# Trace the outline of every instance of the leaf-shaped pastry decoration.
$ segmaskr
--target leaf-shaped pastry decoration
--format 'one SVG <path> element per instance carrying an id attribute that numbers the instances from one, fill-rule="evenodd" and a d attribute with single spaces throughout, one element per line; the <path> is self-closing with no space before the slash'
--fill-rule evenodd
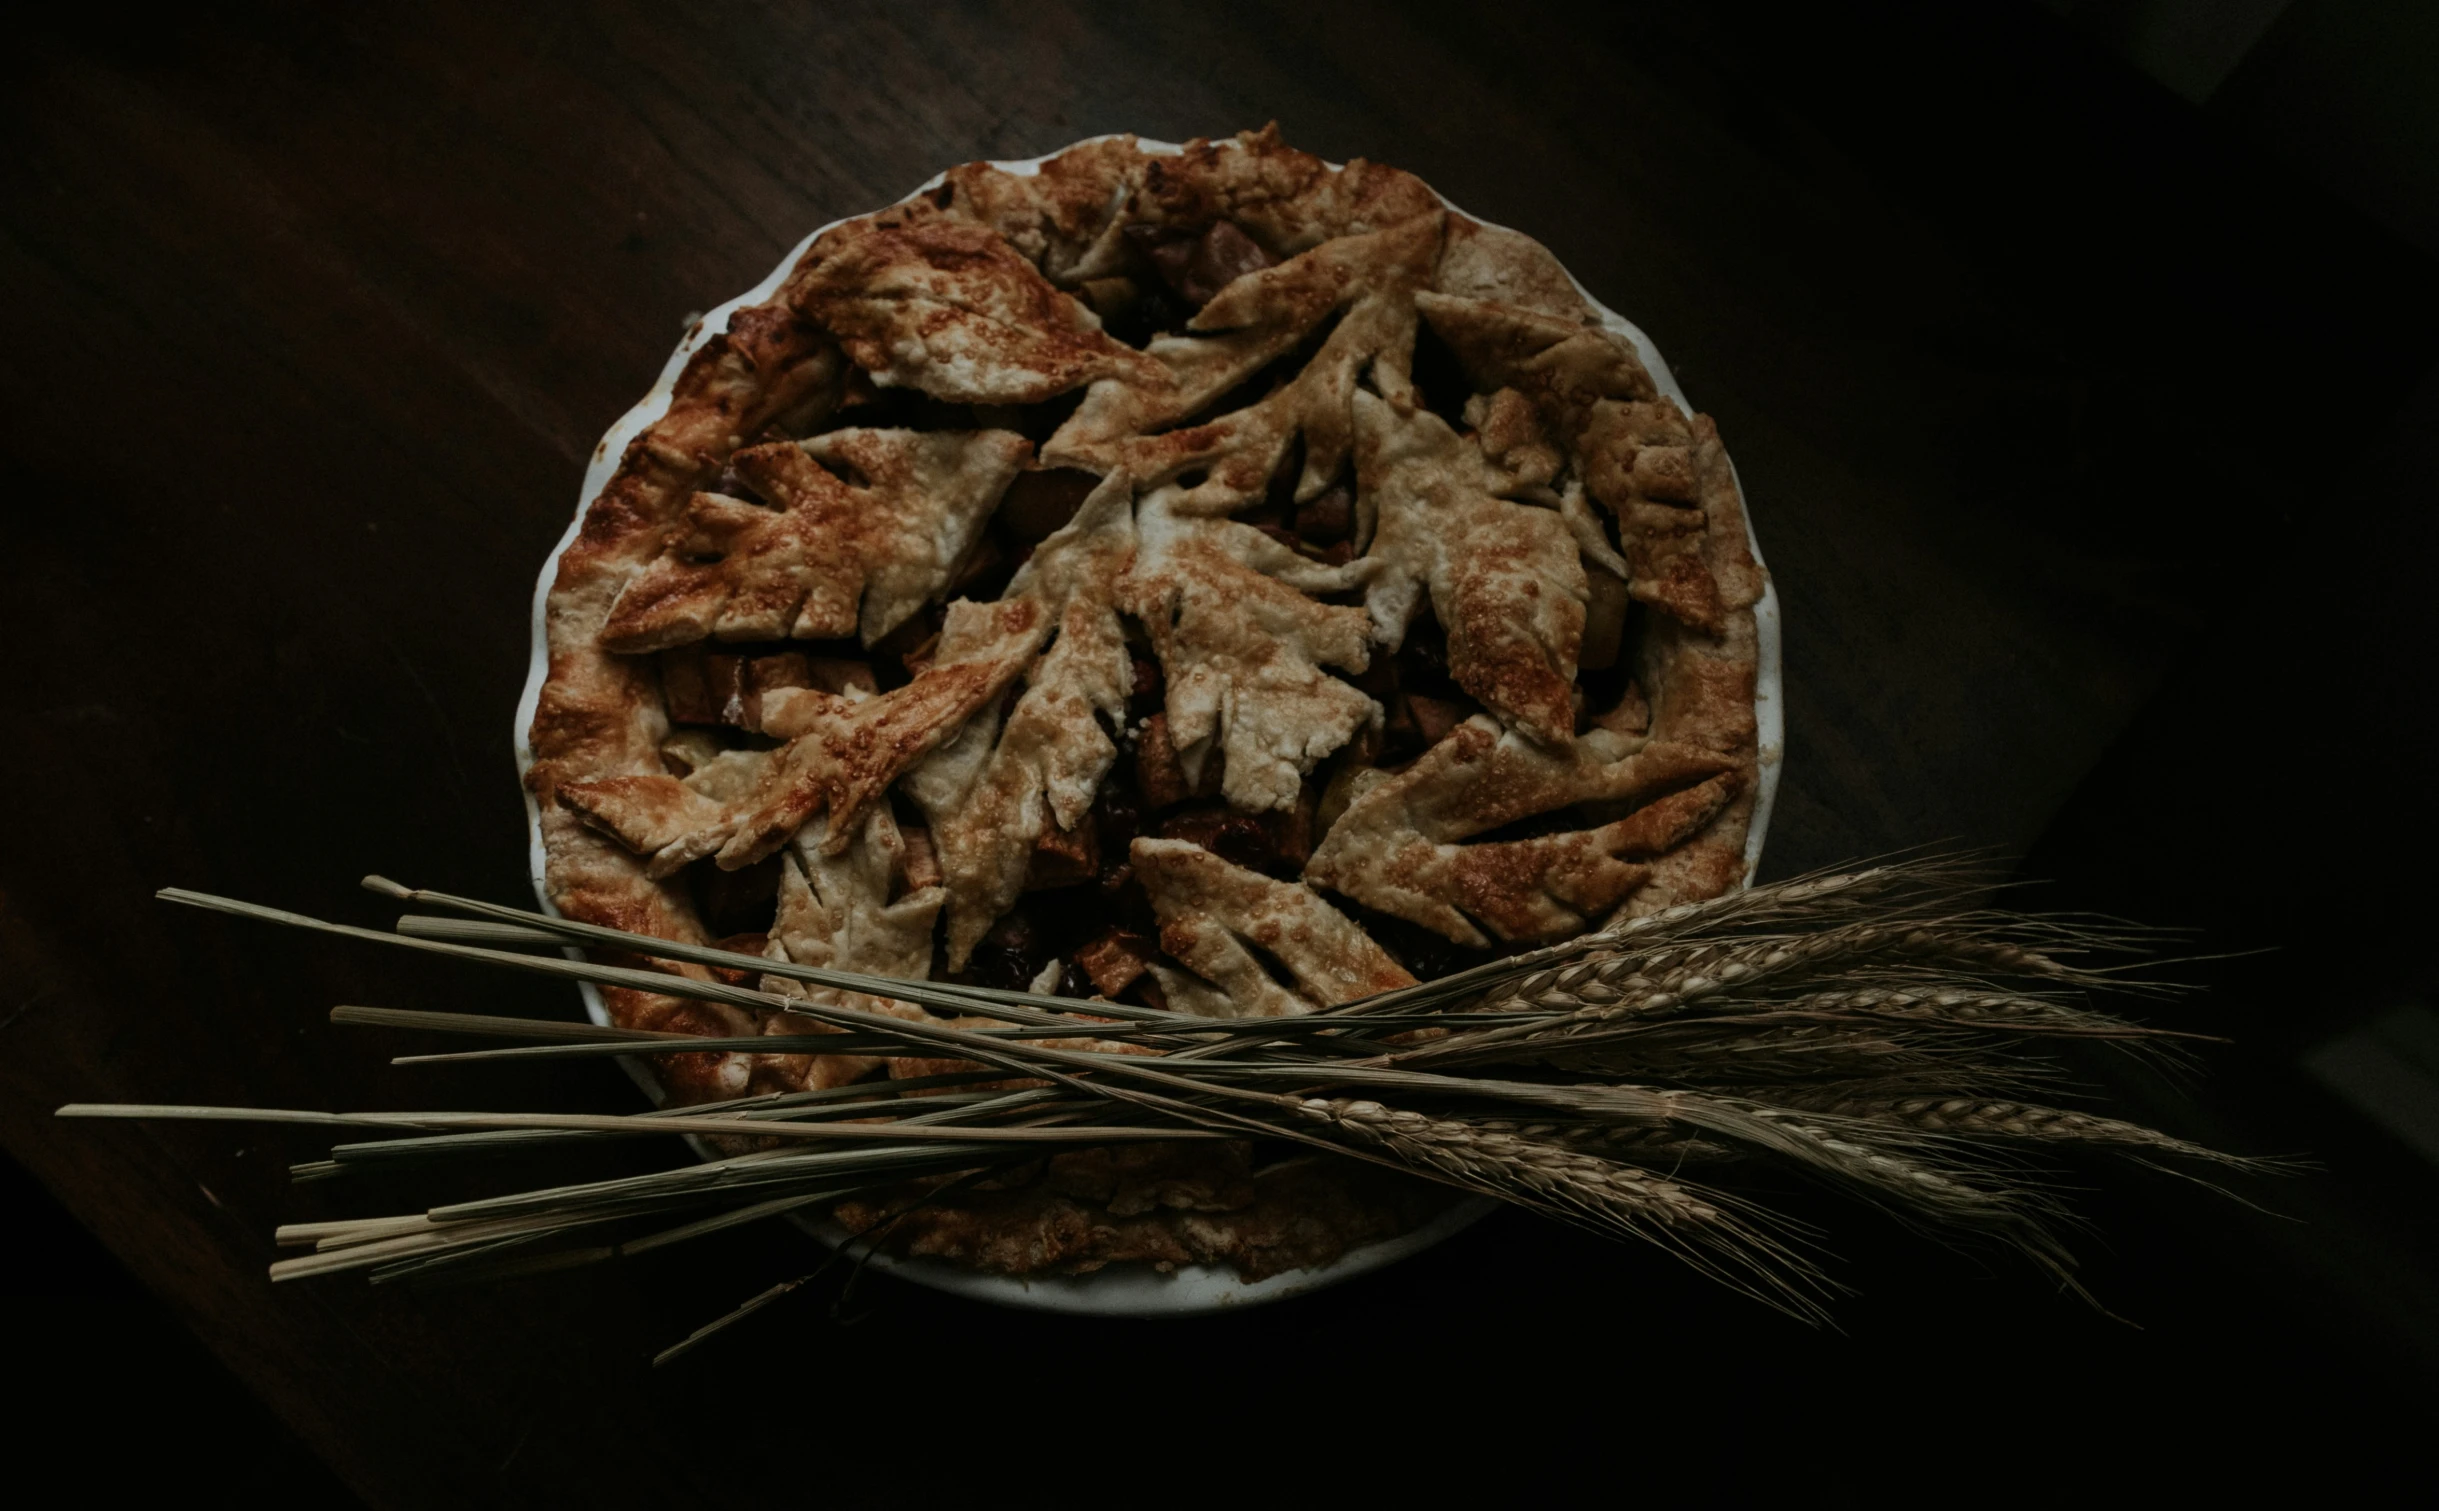
<path id="1" fill-rule="evenodd" d="M 1361 672 L 1369 663 L 1369 623 L 1363 609 L 1321 603 L 1306 595 L 1342 590 L 1369 575 L 1368 563 L 1328 568 L 1240 522 L 1180 513 L 1185 490 L 1173 485 L 1149 493 L 1138 503 L 1136 557 L 1118 587 L 1118 605 L 1144 625 L 1166 676 L 1166 723 L 1189 782 L 1199 781 L 1203 762 L 1216 751 L 1225 759 L 1221 791 L 1232 806 L 1254 812 L 1293 806 L 1305 773 L 1381 712 L 1370 698 L 1322 668 Z"/>
<path id="2" fill-rule="evenodd" d="M 951 217 L 975 221 L 992 230 L 1060 287 L 1121 272 L 1128 266 L 1121 209 L 1142 177 L 1143 159 L 1131 136 L 1088 141 L 1044 161 L 1032 172 L 1010 172 L 988 162 L 968 163 L 948 170 L 929 201 Z"/>
<path id="3" fill-rule="evenodd" d="M 640 862 L 614 836 L 603 833 L 573 809 L 552 804 L 539 815 L 549 861 L 553 904 L 564 917 L 695 945 L 711 944 L 690 895 L 683 888 L 645 880 Z M 626 1026 L 718 1037 L 746 1037 L 760 1032 L 757 1015 L 742 1006 L 604 985 L 601 996 L 614 1021 Z M 682 1102 L 711 1100 L 743 1095 L 751 1072 L 750 1056 L 705 1053 L 677 1056 L 660 1062 L 656 1072 L 665 1091 Z M 708 967 L 684 961 L 643 961 L 673 975 L 703 980 L 713 976 Z"/>
<path id="4" fill-rule="evenodd" d="M 1491 490 L 1499 484 L 1476 445 L 1424 408 L 1403 412 L 1384 398 L 1360 391 L 1353 395 L 1359 506 L 1375 520 L 1368 560 L 1379 568 L 1367 587 L 1367 604 L 1381 645 L 1399 646 L 1425 591 L 1448 638 L 1450 673 L 1466 692 L 1544 745 L 1564 746 L 1574 730 L 1573 690 L 1589 590 L 1573 532 L 1558 511 L 1498 498 Z"/>
<path id="5" fill-rule="evenodd" d="M 1030 442 L 1008 431 L 924 432 L 851 428 L 830 432 L 800 443 L 774 443 L 743 449 L 730 460 L 735 472 L 776 507 L 710 493 L 697 493 L 656 557 L 624 586 L 603 629 L 602 643 L 615 652 L 638 653 L 705 639 L 833 639 L 859 634 L 867 645 L 888 633 L 946 587 L 954 567 L 1031 453 Z"/>
<path id="6" fill-rule="evenodd" d="M 1715 636 L 1660 616 L 1648 625 L 1637 655 L 1639 681 L 1650 690 L 1652 740 L 1696 748 L 1750 772 L 1760 755 L 1755 701 L 1757 664 L 1754 623 L 1750 614 L 1730 615 L 1725 633 Z M 1651 879 L 1629 899 L 1626 914 L 1639 915 L 1683 901 L 1713 896 L 1736 885 L 1746 872 L 1745 845 L 1757 793 L 1748 785 L 1708 824 L 1686 842 L 1653 863 Z M 1733 528 L 1736 553 L 1750 569 L 1740 517 L 1722 527 Z"/>
<path id="7" fill-rule="evenodd" d="M 1186 841 L 1140 838 L 1131 845 L 1131 860 L 1151 899 L 1160 924 L 1162 949 L 1191 969 L 1193 976 L 1155 964 L 1154 970 L 1172 1007 L 1209 1016 L 1246 1017 L 1297 1015 L 1412 983 L 1414 978 L 1352 922 L 1307 887 L 1244 869 Z M 1278 981 L 1255 950 L 1278 964 L 1293 986 Z"/>
<path id="8" fill-rule="evenodd" d="M 1580 433 L 1592 405 L 1603 399 L 1647 401 L 1657 397 L 1656 387 L 1628 341 L 1599 326 L 1513 304 L 1427 292 L 1416 296 L 1417 308 L 1436 334 L 1449 344 L 1480 391 L 1515 388 L 1540 408 L 1555 435 L 1571 442 Z"/>
<path id="9" fill-rule="evenodd" d="M 1096 315 L 1051 284 L 1038 269 L 987 226 L 957 219 L 884 215 L 843 227 L 822 240 L 796 286 L 798 308 L 834 335 L 852 360 L 882 386 L 908 386 L 952 403 L 1036 404 L 1099 378 L 1131 373 L 1156 384 L 1164 376 L 1156 363 L 1103 333 Z"/>
<path id="10" fill-rule="evenodd" d="M 771 959 L 907 980 L 926 980 L 931 967 L 933 927 L 947 895 L 941 886 L 921 887 L 891 902 L 890 892 L 904 865 L 904 843 L 888 805 L 880 804 L 864 815 L 850 845 L 835 854 L 825 853 L 826 827 L 818 822 L 799 832 L 784 853 L 777 912 L 766 950 Z M 818 1089 L 853 1081 L 881 1062 L 859 1056 L 756 1055 L 755 1082 L 760 1090 Z M 827 1005 L 920 1018 L 923 1010 L 911 1004 L 764 976 L 761 989 Z M 811 1019 L 776 1012 L 763 1022 L 767 1034 L 800 1035 L 827 1031 Z"/>
<path id="11" fill-rule="evenodd" d="M 674 873 L 679 867 L 717 849 L 733 826 L 737 814 L 757 802 L 769 781 L 775 750 L 737 750 L 722 753 L 682 778 L 659 772 L 560 782 L 555 792 L 558 801 L 647 861 L 645 875 L 657 879 Z"/>
<path id="12" fill-rule="evenodd" d="M 1570 464 L 1532 403 L 1516 389 L 1504 388 L 1469 400 L 1464 413 L 1489 469 L 1489 490 L 1501 497 L 1522 497 L 1556 505 L 1585 559 L 1623 580 L 1629 571 L 1589 506 L 1580 478 L 1564 477 L 1563 488 L 1554 488 Z"/>
<path id="13" fill-rule="evenodd" d="M 1233 142 L 1195 142 L 1177 157 L 1155 156 L 1146 164 L 1128 215 L 1153 224 L 1198 227 L 1223 219 L 1235 221 L 1261 239 L 1275 254 L 1292 254 L 1332 238 L 1358 235 L 1440 210 L 1441 202 L 1427 184 L 1402 170 L 1357 158 L 1338 168 L 1281 142 L 1274 123 L 1258 132 L 1241 133 Z"/>
<path id="14" fill-rule="evenodd" d="M 543 620 L 551 658 L 530 734 L 551 898 L 567 915 L 700 944 L 706 918 L 746 952 L 745 881 L 713 870 L 767 853 L 783 878 L 772 955 L 921 976 L 941 935 L 962 972 L 1053 991 L 1079 967 L 1107 998 L 1158 985 L 1171 1005 L 1219 1014 L 1300 1013 L 1405 982 L 1402 941 L 1426 926 L 1482 950 L 1715 895 L 1737 884 L 1767 762 L 1756 735 L 1759 570 L 1744 553 L 1740 503 L 1705 423 L 1661 407 L 1633 338 L 1531 238 L 1467 219 L 1408 176 L 1358 163 L 1336 170 L 1262 132 L 1176 149 L 1105 137 L 1019 169 L 968 163 L 898 205 L 823 233 L 769 298 L 698 334 L 661 414 L 627 448 L 561 562 Z M 1409 1227 L 1422 1211 L 1304 1160 L 1253 1172 L 1234 1143 L 1104 1149 L 905 1205 L 881 1195 L 833 1214 L 875 1240 L 1022 1275 L 1137 1260 L 1238 1265 L 1250 1279 Z M 678 1102 L 957 1070 L 1011 1076 L 942 1051 L 922 1058 L 675 1051 L 655 1057 Z M 663 995 L 648 979 L 604 994 L 615 1022 L 801 1049 L 758 1034 L 811 1030 L 803 1016 Z M 951 572 L 976 597 L 1002 584 L 1021 625 L 964 605 L 926 642 Z M 1002 431 L 983 438 L 831 429 L 947 423 Z M 874 655 L 850 662 L 817 642 L 861 633 Z M 923 989 L 880 979 L 868 1006 Z M 893 834 L 901 798 L 928 826 Z M 1120 830 L 1165 836 L 1106 852 Z"/>
<path id="15" fill-rule="evenodd" d="M 1296 496 L 1307 499 L 1334 480 L 1346 456 L 1347 401 L 1361 368 L 1384 357 L 1392 385 L 1405 385 L 1415 327 L 1414 294 L 1429 278 L 1439 241 L 1439 217 L 1430 214 L 1375 233 L 1330 241 L 1274 267 L 1239 277 L 1213 297 L 1189 323 L 1187 334 L 1156 337 L 1146 351 L 1166 369 L 1167 382 L 1147 382 L 1133 376 L 1096 383 L 1077 412 L 1043 447 L 1052 464 L 1126 470 L 1153 486 L 1192 466 L 1215 473 L 1200 508 L 1207 512 L 1263 491 L 1288 441 L 1301 431 L 1307 435 L 1307 456 Z M 1300 343 L 1330 315 L 1344 314 L 1304 371 L 1265 400 L 1201 426 L 1148 434 L 1194 415 Z"/>
<path id="16" fill-rule="evenodd" d="M 708 854 L 730 869 L 760 861 L 820 812 L 832 815 L 824 848 L 834 854 L 847 846 L 864 811 L 904 771 L 949 738 L 979 709 L 996 698 L 1031 658 L 1047 629 L 1043 611 L 1029 599 L 984 605 L 961 600 L 951 605 L 942 638 L 957 654 L 943 654 L 908 684 L 881 696 L 855 699 L 806 688 L 777 689 L 763 696 L 763 730 L 788 742 L 776 750 L 731 752 L 682 779 L 659 773 L 560 783 L 557 798 L 649 859 L 647 874 L 660 877 Z"/>
<path id="17" fill-rule="evenodd" d="M 1088 821 L 1097 788 L 1118 753 L 1101 720 L 1123 724 L 1132 663 L 1115 607 L 1115 587 L 1134 550 L 1132 483 L 1122 472 L 1102 481 L 1068 524 L 1042 542 L 1012 582 L 1005 596 L 1039 603 L 1055 635 L 1003 721 L 990 709 L 974 715 L 956 737 L 909 772 L 905 788 L 928 816 L 950 900 L 947 968 L 962 969 L 975 944 L 1022 891 L 1036 842 L 1051 823 L 1066 831 Z M 944 635 L 942 654 L 958 652 Z"/>
<path id="18" fill-rule="evenodd" d="M 1593 496 L 1617 516 L 1624 545 L 1630 595 L 1712 635 L 1722 632 L 1725 612 L 1749 607 L 1760 597 L 1761 579 L 1748 549 L 1735 479 L 1709 417 L 1687 418 L 1670 399 L 1651 402 L 1605 401 L 1592 406 L 1583 442 L 1586 481 Z"/>
<path id="19" fill-rule="evenodd" d="M 1571 276 L 1545 246 L 1519 232 L 1474 221 L 1469 217 L 1452 213 L 1432 286 L 1434 293 L 1476 300 L 1496 301 L 1582 324 L 1592 322 L 1594 312 Z"/>
<path id="20" fill-rule="evenodd" d="M 1741 790 L 1736 761 L 1692 745 L 1648 741 L 1597 728 L 1557 748 L 1541 746 L 1478 715 L 1436 744 L 1408 769 L 1363 791 L 1327 834 L 1303 872 L 1308 881 L 1471 946 L 1561 938 L 1581 931 L 1625 900 L 1650 874 L 1638 861 L 1660 855 L 1703 829 Z M 1507 841 L 1464 844 L 1471 837 L 1577 805 L 1593 805 L 1597 815 L 1589 827 Z"/>

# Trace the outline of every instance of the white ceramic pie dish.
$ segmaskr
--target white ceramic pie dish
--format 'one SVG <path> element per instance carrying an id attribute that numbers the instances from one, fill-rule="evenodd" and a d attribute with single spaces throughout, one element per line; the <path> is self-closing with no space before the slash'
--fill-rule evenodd
<path id="1" fill-rule="evenodd" d="M 1354 1278 L 1431 1247 L 1495 1210 L 1497 1203 L 1480 1198 L 1459 1204 L 1414 1232 L 1353 1249 L 1331 1264 L 1248 1281 L 1225 1267 L 1184 1266 L 1165 1274 L 1143 1264 L 1119 1264 L 1085 1276 L 1013 1277 L 983 1273 L 937 1260 L 873 1256 L 871 1264 L 916 1283 L 970 1299 L 1041 1311 L 1139 1317 L 1187 1315 L 1287 1299 Z M 691 325 L 648 394 L 606 432 L 590 458 L 575 516 L 544 564 L 533 597 L 531 663 L 516 715 L 514 746 L 521 780 L 534 762 L 528 735 L 549 666 L 544 609 L 562 555 L 575 538 L 585 512 L 608 483 L 631 440 L 666 412 L 674 383 L 702 343 L 725 330 L 732 311 L 771 298 L 814 240 L 842 221 L 808 234 L 758 285 L 701 316 Z M 1763 598 L 1756 604 L 1759 789 L 1744 851 L 1748 884 L 1758 868 L 1783 762 L 1780 614 L 1777 595 L 1765 569 Z M 1695 408 L 1646 334 L 1590 294 L 1576 285 L 1609 330 L 1631 341 L 1660 391 L 1690 414 Z M 539 809 L 529 789 L 526 794 L 530 875 L 540 907 L 554 913 L 545 882 L 545 855 Z M 1027 176 L 1080 142 L 1035 159 L 995 162 L 1000 171 Z M 610 1019 L 596 987 L 584 983 L 580 988 L 590 1019 L 605 1026 Z M 656 1104 L 661 1092 L 640 1058 L 621 1061 Z M 837 1245 L 847 1235 L 834 1224 L 809 1220 L 802 1225 L 825 1243 Z M 1178 154 L 1181 146 L 1137 138 L 1145 151 Z M 1746 498 L 1747 534 L 1757 564 L 1762 560 Z M 945 171 L 913 190 L 908 199 L 931 191 L 944 181 Z"/>

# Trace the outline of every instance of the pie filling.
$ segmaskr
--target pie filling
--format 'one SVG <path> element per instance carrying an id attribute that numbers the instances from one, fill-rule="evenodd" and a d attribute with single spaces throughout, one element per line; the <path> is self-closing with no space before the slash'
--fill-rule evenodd
<path id="1" fill-rule="evenodd" d="M 1334 170 L 1262 133 L 1159 155 L 1120 138 L 1081 145 L 1027 176 L 968 164 L 931 193 L 825 233 L 775 296 L 706 341 L 565 552 L 548 608 L 552 662 L 532 736 L 554 902 L 574 917 L 805 963 L 1239 1016 L 1304 1013 L 1737 884 L 1755 786 L 1753 605 L 1762 591 L 1732 473 L 1709 420 L 1680 412 L 1538 243 L 1455 214 L 1411 176 L 1360 161 Z M 853 1202 L 838 1214 L 859 1229 L 894 1214 L 893 1242 L 999 1271 L 1087 1270 L 1117 1259 L 1230 1263 L 1251 1276 L 1315 1262 L 1422 1221 L 1442 1197 L 1354 1164 L 1173 1146 L 1069 1154 L 926 1203 Z M 710 1053 L 662 1057 L 671 1095 L 688 1100 L 938 1073 L 940 1061 Z M 621 1021 L 728 1035 L 759 1028 L 741 1009 L 613 991 Z"/>

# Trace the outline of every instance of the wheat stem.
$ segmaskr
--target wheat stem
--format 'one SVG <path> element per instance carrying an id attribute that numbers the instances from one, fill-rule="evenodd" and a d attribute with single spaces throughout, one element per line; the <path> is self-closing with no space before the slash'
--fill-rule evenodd
<path id="1" fill-rule="evenodd" d="M 1679 1167 L 1776 1167 L 1834 1185 L 1928 1229 L 2001 1239 L 2064 1279 L 2069 1261 L 2046 1225 L 2052 1206 L 2004 1150 L 2071 1145 L 2255 1166 L 2136 1125 L 2025 1099 L 2054 1069 L 2027 1052 L 2046 1041 L 2096 1038 L 2141 1047 L 2186 1038 L 2099 1013 L 2081 995 L 2123 974 L 2105 961 L 2151 936 L 2108 920 L 2031 917 L 1985 907 L 1966 859 L 1930 856 L 1848 868 L 1680 906 L 1300 1018 L 1216 1021 L 1161 1009 L 837 971 L 645 936 L 368 878 L 375 891 L 437 911 L 382 933 L 172 888 L 168 901 L 518 971 L 727 1005 L 803 1031 L 709 1037 L 480 1015 L 343 1007 L 334 1022 L 519 1041 L 502 1047 L 400 1057 L 403 1063 L 687 1053 L 950 1059 L 971 1067 L 941 1075 L 615 1116 L 481 1112 L 331 1113 L 297 1110 L 74 1104 L 63 1115 L 251 1120 L 402 1135 L 340 1144 L 298 1178 L 648 1134 L 714 1137 L 730 1155 L 679 1169 L 511 1192 L 404 1216 L 286 1227 L 280 1242 L 313 1246 L 274 1269 L 281 1278 L 362 1269 L 378 1280 L 467 1280 L 595 1262 L 864 1193 L 1001 1171 L 1011 1179 L 1056 1150 L 1120 1143 L 1277 1139 L 1506 1200 L 1594 1231 L 1661 1242 L 1711 1278 L 1817 1321 L 1826 1284 L 1776 1220 L 1734 1196 L 1679 1179 Z M 877 1000 L 935 1007 L 958 1021 L 853 1006 Z M 708 966 L 790 992 L 731 984 Z"/>

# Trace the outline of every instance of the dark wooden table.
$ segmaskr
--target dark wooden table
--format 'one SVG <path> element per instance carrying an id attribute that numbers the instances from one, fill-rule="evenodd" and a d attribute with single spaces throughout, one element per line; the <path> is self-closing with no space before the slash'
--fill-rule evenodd
<path id="1" fill-rule="evenodd" d="M 1785 605 L 1790 746 L 1768 867 L 1780 873 L 1913 842 L 1960 839 L 2052 870 L 2213 927 L 2397 850 L 2339 814 L 2406 774 L 2361 584 L 2409 588 L 2429 535 L 2360 470 L 2395 460 L 2439 326 L 2429 261 L 2226 145 L 2167 94 L 2089 54 L 2034 10 L 1419 4 L 1022 5 L 245 7 L 164 27 L 105 4 L 58 16 L 8 50 L 0 173 L 1 447 L 9 525 L 0 571 L 12 825 L 0 885 L 0 1143 L 358 1494 L 379 1504 L 695 1500 L 960 1466 L 1042 1479 L 1117 1467 L 1189 1418 L 1230 1472 L 1305 1452 L 1346 1467 L 1430 1458 L 1410 1434 L 1462 1405 L 1471 1453 L 1524 1437 L 1537 1464 L 1633 1430 L 1760 1445 L 1884 1431 L 1888 1388 L 1944 1432 L 2015 1418 L 2122 1448 L 2176 1398 L 2233 1430 L 2293 1409 L 2296 1368 L 2342 1370 L 2398 1342 L 2375 1293 L 2425 1273 L 2411 1234 L 2348 1324 L 2314 1322 L 2314 1259 L 2288 1257 L 2289 1297 L 2181 1196 L 2094 1176 L 2119 1248 L 2100 1271 L 2148 1334 L 1866 1225 L 1833 1232 L 1865 1288 L 1842 1338 L 1803 1335 L 1645 1257 L 1503 1217 L 1379 1279 L 1270 1311 L 1160 1328 L 998 1314 L 875 1280 L 810 1287 L 761 1324 L 655 1375 L 652 1351 L 812 1260 L 790 1232 L 744 1233 L 657 1260 L 472 1293 L 265 1282 L 276 1222 L 420 1205 L 440 1192 L 288 1184 L 284 1166 L 319 1146 L 271 1130 L 57 1124 L 64 1100 L 627 1109 L 633 1090 L 608 1067 L 436 1076 L 386 1064 L 413 1042 L 330 1029 L 332 1003 L 572 1011 L 559 993 L 175 912 L 150 893 L 179 884 L 370 922 L 365 870 L 512 901 L 525 894 L 523 819 L 509 751 L 535 570 L 568 519 L 593 441 L 643 390 L 692 314 L 752 284 L 813 225 L 889 202 L 942 166 L 1125 129 L 1175 140 L 1278 120 L 1297 145 L 1412 168 L 1473 213 L 1530 230 L 1654 337 L 1733 447 Z M 2336 974 L 2357 996 L 2399 956 L 2376 941 Z M 2220 1118 L 2287 1094 L 2271 1067 Z M 2305 1030 L 2256 1014 L 2280 1054 Z M 2163 792 L 2186 827 L 2153 833 Z"/>

